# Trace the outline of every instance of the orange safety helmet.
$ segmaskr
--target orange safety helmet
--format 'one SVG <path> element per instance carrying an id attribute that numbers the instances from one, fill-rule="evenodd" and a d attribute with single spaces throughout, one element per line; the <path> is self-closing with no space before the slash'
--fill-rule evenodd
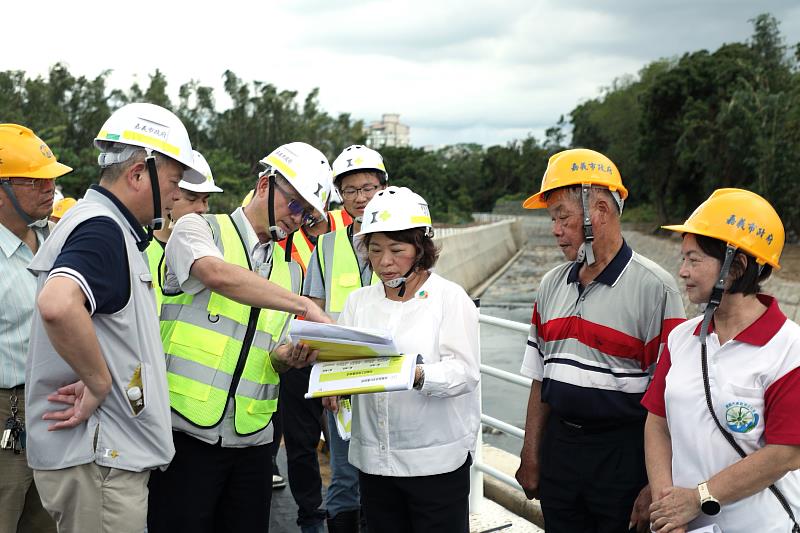
<path id="1" fill-rule="evenodd" d="M 725 188 L 714 191 L 709 198 L 700 205 L 695 210 L 683 224 L 662 226 L 663 229 L 676 232 L 697 234 L 720 240 L 755 257 L 758 264 L 770 264 L 775 270 L 780 269 L 779 260 L 784 246 L 785 234 L 783 225 L 777 213 L 768 201 L 757 194 L 746 190 L 733 188 Z"/>

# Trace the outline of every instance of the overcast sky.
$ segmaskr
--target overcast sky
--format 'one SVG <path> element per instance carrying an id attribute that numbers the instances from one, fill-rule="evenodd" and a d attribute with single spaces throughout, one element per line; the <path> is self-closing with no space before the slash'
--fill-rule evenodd
<path id="1" fill-rule="evenodd" d="M 191 79 L 216 87 L 218 107 L 226 105 L 221 85 L 223 71 L 230 69 L 245 81 L 260 80 L 304 94 L 319 86 L 322 108 L 332 114 L 347 112 L 368 122 L 379 119 L 382 113 L 399 113 L 402 121 L 410 126 L 413 146 L 474 142 L 490 145 L 541 133 L 581 101 L 598 95 L 600 89 L 624 74 L 634 74 L 649 61 L 703 48 L 714 50 L 723 43 L 746 40 L 753 32 L 749 20 L 761 12 L 770 12 L 781 21 L 781 31 L 790 46 L 800 41 L 800 3 L 796 0 L 662 0 L 575 1 L 533 0 L 393 0 L 193 1 L 173 0 L 122 2 L 87 0 L 73 1 L 4 2 L 0 70 L 21 69 L 33 75 L 44 74 L 57 60 L 67 64 L 72 74 L 93 77 L 105 69 L 114 69 L 108 85 L 127 89 L 136 78 L 145 87 L 148 74 L 159 68 L 166 74 L 173 96 L 181 84 Z"/>

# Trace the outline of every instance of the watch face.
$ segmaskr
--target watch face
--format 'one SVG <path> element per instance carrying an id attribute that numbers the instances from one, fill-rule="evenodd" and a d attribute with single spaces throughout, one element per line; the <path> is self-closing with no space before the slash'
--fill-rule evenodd
<path id="1" fill-rule="evenodd" d="M 713 516 L 719 513 L 721 509 L 719 502 L 712 500 L 707 500 L 701 503 L 701 509 L 704 514 Z"/>

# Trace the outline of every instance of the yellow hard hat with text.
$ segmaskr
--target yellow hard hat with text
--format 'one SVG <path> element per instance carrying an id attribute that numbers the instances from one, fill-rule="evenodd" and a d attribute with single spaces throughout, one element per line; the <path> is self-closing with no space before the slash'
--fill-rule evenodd
<path id="1" fill-rule="evenodd" d="M 680 233 L 690 233 L 713 238 L 725 242 L 754 256 L 759 264 L 769 264 L 776 269 L 780 269 L 779 262 L 785 239 L 784 227 L 777 213 L 767 200 L 755 193 L 743 189 L 725 188 L 714 191 L 710 197 L 699 206 L 695 210 L 683 224 L 665 226 L 661 228 Z"/>
<path id="2" fill-rule="evenodd" d="M 0 178 L 10 178 L 14 177 L 27 178 L 54 179 L 73 171 L 71 167 L 58 162 L 47 144 L 37 136 L 28 128 L 15 124 L 0 124 Z"/>
<path id="3" fill-rule="evenodd" d="M 604 187 L 612 191 L 616 191 L 623 201 L 628 197 L 628 191 L 624 186 L 619 172 L 616 166 L 609 158 L 598 152 L 588 149 L 579 148 L 562 151 L 551 156 L 542 180 L 540 191 L 526 199 L 523 204 L 523 208 L 532 209 L 546 208 L 545 195 L 549 192 L 562 187 L 578 186 L 585 184 Z"/>

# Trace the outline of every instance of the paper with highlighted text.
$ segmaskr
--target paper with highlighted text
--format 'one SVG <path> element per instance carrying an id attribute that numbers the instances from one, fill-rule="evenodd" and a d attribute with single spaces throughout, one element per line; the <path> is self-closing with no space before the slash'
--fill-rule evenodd
<path id="1" fill-rule="evenodd" d="M 292 342 L 305 344 L 320 351 L 316 363 L 312 366 L 306 398 L 408 390 L 412 389 L 415 375 L 416 356 L 399 354 L 389 333 L 375 330 L 292 320 L 289 333 Z"/>

